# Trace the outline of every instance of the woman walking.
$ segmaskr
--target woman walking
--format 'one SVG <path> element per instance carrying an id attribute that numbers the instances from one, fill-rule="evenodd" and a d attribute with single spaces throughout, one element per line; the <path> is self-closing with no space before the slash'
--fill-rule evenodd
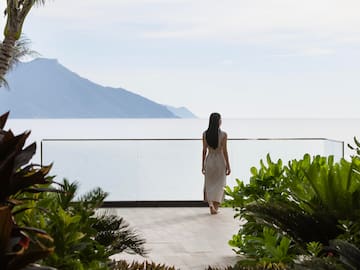
<path id="1" fill-rule="evenodd" d="M 229 161 L 227 147 L 227 134 L 220 129 L 221 121 L 221 117 L 219 113 L 211 113 L 209 120 L 209 125 L 207 130 L 203 132 L 203 140 L 202 163 L 202 172 L 205 176 L 204 195 L 204 200 L 208 202 L 211 214 L 217 214 L 220 203 L 224 200 L 224 188 L 226 184 L 226 175 L 229 175 L 231 171 Z"/>

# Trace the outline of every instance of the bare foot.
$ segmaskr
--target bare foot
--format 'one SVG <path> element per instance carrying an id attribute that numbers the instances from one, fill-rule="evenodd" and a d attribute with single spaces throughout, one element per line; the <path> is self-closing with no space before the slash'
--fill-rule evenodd
<path id="1" fill-rule="evenodd" d="M 212 215 L 217 214 L 217 211 L 214 206 L 210 206 L 210 212 Z"/>
<path id="2" fill-rule="evenodd" d="M 216 212 L 218 212 L 220 204 L 221 203 L 215 202 L 213 204 Z"/>

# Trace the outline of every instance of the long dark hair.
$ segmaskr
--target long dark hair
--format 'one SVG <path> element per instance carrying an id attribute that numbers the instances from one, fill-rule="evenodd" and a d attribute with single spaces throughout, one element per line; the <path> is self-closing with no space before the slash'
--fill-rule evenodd
<path id="1" fill-rule="evenodd" d="M 215 112 L 210 115 L 209 121 L 209 125 L 205 135 L 206 135 L 206 141 L 209 146 L 215 149 L 218 147 L 219 132 L 219 128 L 221 116 L 220 114 Z"/>

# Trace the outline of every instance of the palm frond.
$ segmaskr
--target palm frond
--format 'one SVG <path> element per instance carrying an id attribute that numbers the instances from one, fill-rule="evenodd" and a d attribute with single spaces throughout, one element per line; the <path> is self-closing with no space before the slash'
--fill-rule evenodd
<path id="1" fill-rule="evenodd" d="M 45 5 L 46 1 L 47 0 L 35 0 L 35 4 L 38 6 Z"/>
<path id="2" fill-rule="evenodd" d="M 16 43 L 14 54 L 13 57 L 15 62 L 16 61 L 24 57 L 32 57 L 39 56 L 39 53 L 35 51 L 30 48 L 31 42 L 30 38 L 29 40 L 25 35 L 22 35 L 21 37 Z"/>
<path id="3" fill-rule="evenodd" d="M 146 255 L 148 251 L 144 248 L 145 240 L 138 235 L 135 230 L 131 229 L 128 223 L 121 217 L 104 212 L 96 217 L 96 221 L 93 227 L 97 232 L 96 241 L 105 246 L 112 249 L 108 251 L 112 254 L 111 255 L 125 251 L 126 252 L 132 254 Z"/>
<path id="4" fill-rule="evenodd" d="M 30 48 L 31 40 L 27 39 L 23 34 L 20 39 L 15 42 L 15 45 L 12 51 L 10 60 L 9 65 L 8 71 L 10 71 L 16 67 L 21 61 L 27 58 L 29 59 L 39 57 L 40 55 L 39 53 L 31 49 Z M 10 87 L 5 77 L 0 77 L 0 85 L 4 87 L 6 89 L 10 89 Z M 3 45 L 1 44 L 0 44 L 1 47 Z"/>
<path id="5" fill-rule="evenodd" d="M 22 59 L 27 58 L 34 58 L 39 56 L 40 54 L 30 48 L 31 42 L 26 36 L 22 35 L 20 39 L 16 41 L 12 57 L 10 62 L 9 71 L 18 65 Z"/>

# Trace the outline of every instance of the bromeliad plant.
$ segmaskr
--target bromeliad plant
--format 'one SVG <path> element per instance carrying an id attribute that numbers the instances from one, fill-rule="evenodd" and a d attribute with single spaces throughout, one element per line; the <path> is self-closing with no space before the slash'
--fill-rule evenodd
<path id="1" fill-rule="evenodd" d="M 16 221 L 16 216 L 28 208 L 26 200 L 21 199 L 22 194 L 27 193 L 40 193 L 48 189 L 39 188 L 38 185 L 49 184 L 52 179 L 47 177 L 51 166 L 41 166 L 32 164 L 28 164 L 36 150 L 36 145 L 33 143 L 25 147 L 25 142 L 31 132 L 25 132 L 18 135 L 14 135 L 11 130 L 6 131 L 3 129 L 9 114 L 10 113 L 6 113 L 0 117 L 0 269 L 9 270 L 13 270 L 22 269 L 34 262 L 47 256 L 53 252 L 52 239 L 45 231 L 37 228 L 25 226 L 20 226 Z"/>
<path id="2" fill-rule="evenodd" d="M 323 157 L 317 156 L 312 159 L 307 153 L 302 159 L 290 161 L 287 166 L 283 166 L 281 160 L 275 163 L 267 155 L 267 166 L 261 161 L 261 169 L 251 168 L 251 174 L 250 183 L 246 185 L 240 180 L 234 189 L 226 188 L 227 195 L 231 198 L 227 203 L 235 208 L 236 217 L 246 221 L 239 231 L 230 242 L 237 252 L 248 256 L 256 261 L 266 260 L 272 262 L 287 262 L 283 259 L 293 258 L 297 255 L 311 255 L 308 249 L 311 242 L 316 242 L 320 246 L 329 246 L 330 240 L 341 237 L 349 241 L 351 237 L 351 230 L 354 230 L 360 219 L 360 158 L 355 156 L 349 161 L 342 159 L 338 162 L 334 162 L 333 157 Z M 267 227 L 275 231 L 278 239 L 289 239 L 290 243 L 285 255 L 280 258 L 268 252 L 269 242 L 264 236 L 263 232 Z M 273 244 L 270 250 L 278 247 Z"/>

